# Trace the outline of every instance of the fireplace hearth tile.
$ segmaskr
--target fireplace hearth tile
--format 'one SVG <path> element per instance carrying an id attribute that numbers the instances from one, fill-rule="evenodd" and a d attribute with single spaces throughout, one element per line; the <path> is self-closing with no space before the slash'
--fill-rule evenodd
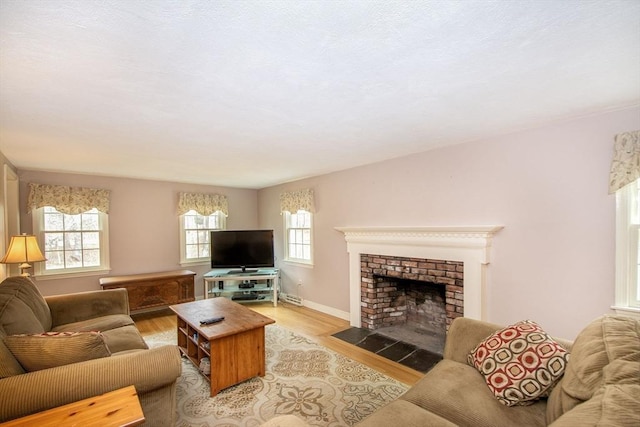
<path id="1" fill-rule="evenodd" d="M 429 371 L 436 363 L 442 359 L 442 356 L 433 352 L 420 348 L 412 344 L 381 335 L 374 331 L 362 328 L 357 328 L 353 327 L 331 335 L 346 342 L 377 354 L 388 359 L 401 364 L 417 371 L 425 373 Z"/>
<path id="2" fill-rule="evenodd" d="M 398 342 L 397 341 L 377 334 L 371 334 L 363 340 L 357 344 L 357 346 L 376 353 Z"/>
<path id="3" fill-rule="evenodd" d="M 337 333 L 333 334 L 333 336 L 347 342 L 355 345 L 363 340 L 368 336 L 372 334 L 372 331 L 364 328 L 351 327 L 351 328 L 341 331 Z"/>
<path id="4" fill-rule="evenodd" d="M 410 354 L 404 359 L 398 362 L 415 370 L 422 372 L 427 372 L 437 363 L 442 360 L 442 356 L 422 349 L 416 349 L 416 351 Z"/>
<path id="5" fill-rule="evenodd" d="M 418 349 L 414 345 L 398 341 L 392 345 L 378 352 L 379 355 L 391 360 L 398 362 L 407 357 Z"/>

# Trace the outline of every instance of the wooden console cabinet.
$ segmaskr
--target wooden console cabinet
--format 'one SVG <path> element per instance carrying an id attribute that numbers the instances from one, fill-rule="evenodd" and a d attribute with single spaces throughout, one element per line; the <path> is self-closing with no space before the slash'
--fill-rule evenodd
<path id="1" fill-rule="evenodd" d="M 165 272 L 119 276 L 115 276 L 105 277 L 100 279 L 100 284 L 103 289 L 123 288 L 127 289 L 130 308 L 132 312 L 138 310 L 167 306 L 181 303 L 194 301 L 194 277 L 196 273 L 189 270 L 178 270 Z"/>

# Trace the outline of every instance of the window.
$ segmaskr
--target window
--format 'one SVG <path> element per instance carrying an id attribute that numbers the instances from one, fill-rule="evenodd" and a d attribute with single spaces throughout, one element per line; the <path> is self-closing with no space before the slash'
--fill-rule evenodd
<path id="1" fill-rule="evenodd" d="M 220 230 L 225 228 L 225 216 L 220 210 L 208 216 L 199 215 L 195 210 L 191 210 L 180 216 L 181 231 L 180 235 L 181 243 L 181 264 L 210 262 L 210 231 L 215 230 Z"/>
<path id="2" fill-rule="evenodd" d="M 65 214 L 50 206 L 45 206 L 34 210 L 34 232 L 43 246 L 44 255 L 47 261 L 43 263 L 37 263 L 35 267 L 37 274 L 42 275 L 94 272 L 109 270 L 108 253 L 108 216 L 95 208 L 80 214 Z"/>
<path id="3" fill-rule="evenodd" d="M 640 250 L 639 246 L 640 240 L 640 187 L 637 180 L 616 192 L 616 274 L 616 300 L 614 309 L 621 314 L 640 316 Z"/>
<path id="4" fill-rule="evenodd" d="M 285 245 L 286 249 L 285 260 L 292 262 L 296 262 L 308 264 L 312 264 L 312 216 L 309 211 L 300 210 L 295 213 L 291 213 L 287 211 L 283 212 L 285 224 Z"/>

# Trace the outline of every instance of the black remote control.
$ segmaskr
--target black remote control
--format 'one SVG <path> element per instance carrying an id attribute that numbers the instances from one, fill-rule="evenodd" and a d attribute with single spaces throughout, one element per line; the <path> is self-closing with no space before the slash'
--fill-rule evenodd
<path id="1" fill-rule="evenodd" d="M 201 325 L 205 325 L 212 324 L 220 322 L 226 318 L 222 317 L 215 317 L 207 319 L 201 320 L 200 323 Z"/>

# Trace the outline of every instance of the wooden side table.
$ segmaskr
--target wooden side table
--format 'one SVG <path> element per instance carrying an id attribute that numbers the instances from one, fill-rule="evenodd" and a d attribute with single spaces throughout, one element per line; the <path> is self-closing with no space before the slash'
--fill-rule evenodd
<path id="1" fill-rule="evenodd" d="M 134 385 L 120 389 L 97 396 L 44 411 L 0 424 L 0 427 L 25 427 L 29 426 L 48 427 L 70 427 L 74 426 L 93 427 L 128 427 L 141 425 L 145 420 Z"/>

